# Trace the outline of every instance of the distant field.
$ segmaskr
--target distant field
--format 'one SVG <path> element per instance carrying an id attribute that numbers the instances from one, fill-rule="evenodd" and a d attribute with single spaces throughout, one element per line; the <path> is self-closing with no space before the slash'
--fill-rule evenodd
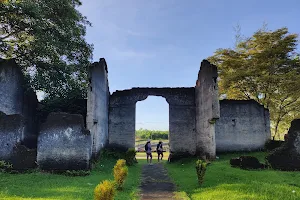
<path id="1" fill-rule="evenodd" d="M 136 139 L 135 143 L 135 147 L 137 151 L 144 151 L 144 145 L 146 144 L 147 140 L 143 139 Z M 169 140 L 161 140 L 162 141 L 163 143 L 163 147 L 164 151 L 169 151 Z M 156 140 L 151 140 L 152 147 L 152 151 L 156 150 L 156 146 L 159 142 L 160 140 Z"/>

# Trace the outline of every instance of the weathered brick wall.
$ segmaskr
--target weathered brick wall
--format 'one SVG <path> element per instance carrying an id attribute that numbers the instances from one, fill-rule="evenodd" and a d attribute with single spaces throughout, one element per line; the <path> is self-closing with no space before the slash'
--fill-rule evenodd
<path id="1" fill-rule="evenodd" d="M 268 110 L 254 100 L 221 100 L 220 103 L 220 119 L 216 123 L 216 143 L 218 152 L 241 151 L 249 151 L 263 149 L 266 141 L 271 139 L 269 114 Z"/>
<path id="2" fill-rule="evenodd" d="M 205 60 L 201 62 L 200 70 L 198 75 L 198 79 L 196 83 L 195 91 L 196 115 L 197 154 L 203 158 L 214 159 L 216 155 L 215 127 L 215 121 L 219 118 L 220 114 L 219 106 L 218 93 L 217 77 L 218 77 L 217 71 L 217 67 L 211 64 Z"/>
<path id="3" fill-rule="evenodd" d="M 38 139 L 37 158 L 37 162 L 40 169 L 47 170 L 85 170 L 90 168 L 90 165 L 92 153 L 92 139 L 90 133 L 84 127 L 83 116 L 75 114 L 59 113 L 51 113 L 48 117 L 46 122 L 41 126 L 39 135 Z"/>
<path id="4" fill-rule="evenodd" d="M 108 140 L 108 115 L 109 95 L 110 97 L 108 82 L 107 67 L 105 59 L 101 58 L 99 62 L 96 62 L 91 65 L 89 69 L 89 84 L 87 106 L 87 128 L 91 133 L 93 140 L 93 156 L 96 157 L 98 156 L 101 149 L 107 144 Z"/>

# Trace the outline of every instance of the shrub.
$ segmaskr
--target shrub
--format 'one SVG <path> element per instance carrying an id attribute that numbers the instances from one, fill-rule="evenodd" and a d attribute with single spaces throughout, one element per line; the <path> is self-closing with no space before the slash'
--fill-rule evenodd
<path id="1" fill-rule="evenodd" d="M 118 190 L 122 190 L 123 188 L 124 183 L 126 178 L 128 174 L 128 169 L 126 165 L 126 161 L 122 159 L 119 159 L 114 167 L 114 171 L 113 169 L 114 175 L 114 179 Z"/>
<path id="2" fill-rule="evenodd" d="M 4 161 L 0 161 L 0 172 L 11 172 L 13 167 L 12 164 L 9 163 Z"/>
<path id="3" fill-rule="evenodd" d="M 94 199 L 97 200 L 112 200 L 114 199 L 115 191 L 114 182 L 112 181 L 104 180 L 104 181 L 97 185 L 94 191 Z"/>
<path id="4" fill-rule="evenodd" d="M 125 156 L 126 164 L 130 166 L 134 164 L 136 162 L 135 155 L 136 157 L 136 152 L 134 148 L 129 148 L 126 152 Z"/>
<path id="5" fill-rule="evenodd" d="M 125 157 L 125 155 L 128 150 L 128 148 L 123 146 L 124 145 L 114 144 L 108 144 L 105 149 L 103 149 L 101 153 L 101 157 L 112 158 L 120 159 L 124 159 Z"/>
<path id="6" fill-rule="evenodd" d="M 197 160 L 196 163 L 196 169 L 198 181 L 199 185 L 202 185 L 204 181 L 204 176 L 206 171 L 207 163 L 205 161 L 201 160 Z"/>

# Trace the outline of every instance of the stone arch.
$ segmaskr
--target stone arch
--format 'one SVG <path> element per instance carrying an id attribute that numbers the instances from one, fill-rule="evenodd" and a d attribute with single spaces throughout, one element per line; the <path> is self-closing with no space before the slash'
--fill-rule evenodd
<path id="1" fill-rule="evenodd" d="M 190 154 L 195 154 L 196 145 L 195 124 L 195 88 L 133 88 L 129 90 L 117 91 L 112 94 L 110 98 L 109 115 L 109 143 L 114 144 L 121 145 L 129 148 L 133 148 L 135 143 L 135 126 L 136 102 L 145 100 L 149 96 L 159 96 L 165 98 L 169 105 L 169 143 L 173 152 L 186 152 Z"/>

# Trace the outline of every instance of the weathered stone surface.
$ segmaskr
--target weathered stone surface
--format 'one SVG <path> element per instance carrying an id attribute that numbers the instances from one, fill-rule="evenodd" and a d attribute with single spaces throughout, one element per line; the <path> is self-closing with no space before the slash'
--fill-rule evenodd
<path id="1" fill-rule="evenodd" d="M 238 158 L 234 158 L 230 159 L 230 163 L 232 167 L 238 167 L 242 169 L 264 169 L 265 167 L 265 165 L 260 163 L 258 159 L 256 157 L 250 156 L 241 156 Z"/>
<path id="2" fill-rule="evenodd" d="M 13 149 L 13 154 L 11 160 L 11 164 L 13 165 L 13 169 L 15 170 L 22 171 L 35 168 L 36 166 L 36 156 L 37 154 L 36 149 L 29 149 L 24 145 L 16 144 Z"/>
<path id="3" fill-rule="evenodd" d="M 190 154 L 195 154 L 195 96 L 194 88 L 132 88 L 131 90 L 117 91 L 112 94 L 110 98 L 109 119 L 109 143 L 123 145 L 126 147 L 130 148 L 134 147 L 135 141 L 135 116 L 136 102 L 144 100 L 149 96 L 159 96 L 164 97 L 169 104 L 169 137 L 171 149 L 172 152 L 187 152 Z"/>
<path id="4" fill-rule="evenodd" d="M 268 110 L 254 100 L 221 100 L 220 103 L 220 119 L 216 123 L 215 129 L 216 133 L 216 146 L 217 152 L 243 151 L 247 151 L 260 150 L 264 148 L 266 142 L 271 138 L 269 113 Z"/>
<path id="5" fill-rule="evenodd" d="M 17 114 L 22 114 L 23 107 L 22 103 L 23 95 L 23 87 L 22 89 L 23 82 L 22 73 L 21 71 L 13 60 L 5 60 L 1 59 L 0 62 L 0 103 L 1 101 L 0 107 L 0 111 L 1 111 L 8 115 Z"/>
<path id="6" fill-rule="evenodd" d="M 13 60 L 6 60 L 0 59 L 0 111 L 4 112 L 5 114 L 10 115 L 18 114 L 24 117 L 24 121 L 25 123 L 24 127 L 25 129 L 21 138 L 21 142 L 25 145 L 30 148 L 36 148 L 37 132 L 36 113 L 37 103 L 38 103 L 36 95 L 34 91 L 29 88 L 25 90 L 24 85 L 24 80 L 23 75 L 20 68 L 16 64 Z"/>
<path id="7" fill-rule="evenodd" d="M 20 143 L 21 143 L 24 133 L 25 127 L 25 123 L 24 118 L 20 115 L 7 115 L 4 113 L 0 111 L 0 160 L 11 161 L 13 154 L 13 150 L 15 146 L 16 145 Z"/>
<path id="8" fill-rule="evenodd" d="M 107 66 L 105 59 L 101 58 L 99 62 L 96 62 L 91 65 L 89 69 L 89 87 L 88 91 L 87 112 L 87 128 L 90 132 L 92 136 L 93 140 L 93 157 L 97 157 L 100 151 L 108 142 L 108 117 L 109 97 L 110 95 L 108 83 Z"/>
<path id="9" fill-rule="evenodd" d="M 81 115 L 74 114 L 60 113 L 51 113 L 48 117 L 46 122 L 41 127 L 40 133 L 38 139 L 37 158 L 37 162 L 40 169 L 47 170 L 85 170 L 90 168 L 90 164 L 92 152 L 92 139 L 90 133 L 84 128 L 83 119 Z"/>
<path id="10" fill-rule="evenodd" d="M 272 151 L 267 157 L 267 159 L 272 168 L 277 169 L 288 171 L 291 171 L 300 170 L 300 119 L 297 119 L 292 121 L 291 126 L 288 132 L 288 136 L 287 141 L 279 147 Z"/>
<path id="11" fill-rule="evenodd" d="M 206 60 L 202 60 L 200 70 L 198 75 L 198 79 L 196 83 L 195 92 L 196 116 L 196 132 L 197 154 L 204 159 L 214 159 L 216 155 L 215 127 L 215 122 L 220 116 L 217 79 L 218 75 L 217 71 L 217 67 L 211 64 Z"/>

